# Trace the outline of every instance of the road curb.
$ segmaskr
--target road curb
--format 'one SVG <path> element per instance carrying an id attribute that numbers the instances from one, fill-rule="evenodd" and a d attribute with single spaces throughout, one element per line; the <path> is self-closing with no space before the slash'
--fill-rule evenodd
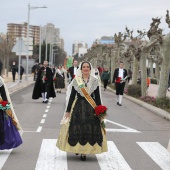
<path id="1" fill-rule="evenodd" d="M 164 110 L 154 106 L 142 101 L 135 98 L 127 95 L 125 94 L 123 95 L 124 97 L 125 98 L 143 107 L 157 115 L 162 117 L 167 120 L 170 121 L 170 113 Z M 116 91 L 109 87 L 107 87 L 109 90 L 115 93 L 116 93 Z"/>
<path id="2" fill-rule="evenodd" d="M 25 89 L 28 87 L 29 87 L 35 83 L 36 82 L 32 82 L 32 83 L 25 85 L 22 86 L 17 88 L 17 89 L 12 90 L 10 91 L 9 89 L 9 94 L 12 95 L 13 95 L 17 92 Z"/>

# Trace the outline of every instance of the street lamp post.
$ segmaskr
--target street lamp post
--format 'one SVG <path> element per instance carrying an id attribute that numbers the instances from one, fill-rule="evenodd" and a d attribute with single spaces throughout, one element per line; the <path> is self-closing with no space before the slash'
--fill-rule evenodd
<path id="1" fill-rule="evenodd" d="M 32 9 L 43 8 L 48 8 L 46 6 L 40 7 L 29 6 L 31 5 L 29 3 L 28 5 L 28 17 L 27 30 L 27 49 L 26 62 L 26 81 L 28 81 L 28 66 L 29 52 L 29 29 L 30 15 L 30 11 L 31 9 L 34 10 Z"/>
<path id="2" fill-rule="evenodd" d="M 39 45 L 39 63 L 41 63 L 41 25 L 40 27 L 40 32 Z"/>

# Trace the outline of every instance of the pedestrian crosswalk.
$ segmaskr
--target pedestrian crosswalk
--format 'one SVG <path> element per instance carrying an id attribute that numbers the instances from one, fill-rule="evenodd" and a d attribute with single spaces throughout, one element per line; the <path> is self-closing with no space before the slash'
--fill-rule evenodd
<path id="1" fill-rule="evenodd" d="M 153 161 L 159 165 L 161 169 L 166 170 L 170 170 L 170 154 L 160 143 L 156 142 L 137 142 L 138 145 L 153 159 Z"/>
<path id="2" fill-rule="evenodd" d="M 107 142 L 108 148 L 108 152 L 100 154 L 98 154 L 96 155 L 99 165 L 101 169 L 102 170 L 108 170 L 112 169 L 119 170 L 131 170 L 130 166 L 128 165 L 126 161 L 123 157 L 121 153 L 119 151 L 114 143 L 110 141 Z"/>
<path id="3" fill-rule="evenodd" d="M 67 162 L 67 156 L 66 152 L 62 151 L 60 151 L 56 146 L 56 142 L 58 142 L 54 139 L 43 139 L 39 155 L 35 170 L 66 170 L 68 169 Z"/>
<path id="4" fill-rule="evenodd" d="M 36 166 L 35 170 L 66 170 L 70 168 L 68 166 L 67 153 L 59 150 L 56 146 L 56 139 L 43 139 L 41 147 Z M 132 169 L 116 146 L 114 142 L 110 141 L 108 141 L 108 152 L 107 152 L 100 154 L 96 154 L 96 158 L 98 162 L 99 166 L 101 170 L 130 170 Z M 137 146 L 138 146 L 155 162 L 156 166 L 157 166 L 163 170 L 170 170 L 170 154 L 162 145 L 157 142 L 136 142 Z"/>
<path id="5" fill-rule="evenodd" d="M 5 163 L 9 156 L 12 150 L 12 149 L 8 150 L 4 150 L 0 151 L 0 170 L 1 170 L 1 169 Z"/>

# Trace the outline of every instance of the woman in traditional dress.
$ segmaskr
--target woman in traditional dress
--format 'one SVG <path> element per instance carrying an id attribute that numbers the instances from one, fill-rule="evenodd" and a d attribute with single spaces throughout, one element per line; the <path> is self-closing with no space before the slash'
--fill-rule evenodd
<path id="1" fill-rule="evenodd" d="M 99 118 L 95 116 L 94 109 L 97 105 L 101 105 L 101 98 L 99 81 L 95 76 L 94 70 L 89 62 L 86 61 L 81 63 L 77 71 L 76 76 L 72 81 L 69 86 L 67 90 L 66 104 L 66 108 L 65 113 L 61 122 L 62 125 L 59 137 L 57 143 L 57 147 L 61 150 L 68 152 L 71 152 L 77 154 L 81 154 L 81 160 L 84 161 L 86 160 L 86 154 L 99 154 L 107 151 L 106 135 L 102 127 L 101 128 L 101 123 Z"/>
<path id="2" fill-rule="evenodd" d="M 22 140 L 20 135 L 21 132 L 22 134 L 22 129 L 15 114 L 11 100 L 9 95 L 8 90 L 1 77 L 0 78 L 0 150 L 16 148 L 17 147 L 21 144 L 22 144 Z M 19 132 L 20 130 L 20 133 Z"/>
<path id="3" fill-rule="evenodd" d="M 56 71 L 56 75 L 55 88 L 57 89 L 57 93 L 61 93 L 61 89 L 65 88 L 65 79 L 64 72 L 61 65 L 59 65 Z"/>

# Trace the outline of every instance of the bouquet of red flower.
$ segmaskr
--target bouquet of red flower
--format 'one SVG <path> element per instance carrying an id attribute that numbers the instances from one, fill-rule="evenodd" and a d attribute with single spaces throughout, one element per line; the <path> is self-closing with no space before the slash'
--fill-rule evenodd
<path id="1" fill-rule="evenodd" d="M 121 81 L 121 77 L 119 77 L 116 79 L 116 83 L 120 83 Z"/>
<path id="2" fill-rule="evenodd" d="M 0 101 L 0 109 L 2 110 L 6 110 L 10 108 L 9 102 L 7 101 Z"/>
<path id="3" fill-rule="evenodd" d="M 45 82 L 47 79 L 48 81 L 47 77 L 44 77 Z"/>
<path id="4" fill-rule="evenodd" d="M 101 125 L 105 133 L 106 133 L 105 128 L 104 118 L 107 116 L 107 112 L 105 111 L 107 111 L 107 107 L 102 105 L 100 105 L 96 107 L 95 110 L 95 116 L 97 116 L 101 121 Z"/>

